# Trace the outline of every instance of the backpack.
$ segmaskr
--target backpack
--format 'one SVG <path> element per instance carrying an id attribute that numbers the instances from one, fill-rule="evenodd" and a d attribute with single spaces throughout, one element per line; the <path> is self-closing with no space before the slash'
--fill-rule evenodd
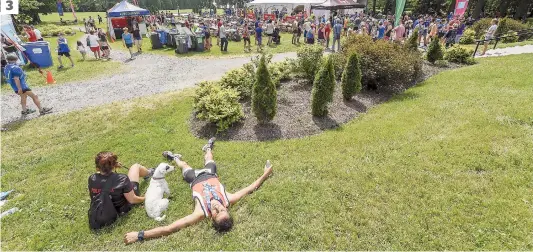
<path id="1" fill-rule="evenodd" d="M 105 184 L 100 193 L 93 197 L 88 213 L 89 225 L 91 229 L 96 230 L 109 225 L 113 223 L 118 217 L 118 213 L 113 204 L 111 200 L 110 194 L 110 188 L 112 183 L 115 179 L 115 173 L 107 179 Z"/>

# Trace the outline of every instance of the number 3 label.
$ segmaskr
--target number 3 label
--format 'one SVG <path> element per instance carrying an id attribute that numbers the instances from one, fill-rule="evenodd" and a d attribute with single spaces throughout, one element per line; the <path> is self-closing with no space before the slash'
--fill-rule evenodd
<path id="1" fill-rule="evenodd" d="M 0 12 L 2 15 L 7 14 L 19 14 L 19 0 L 0 0 Z"/>

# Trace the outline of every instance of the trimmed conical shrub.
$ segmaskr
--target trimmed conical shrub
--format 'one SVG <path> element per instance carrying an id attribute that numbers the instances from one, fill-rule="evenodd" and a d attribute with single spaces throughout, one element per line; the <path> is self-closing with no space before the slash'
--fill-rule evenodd
<path id="1" fill-rule="evenodd" d="M 442 60 L 444 55 L 442 48 L 442 47 L 438 38 L 433 38 L 433 39 L 430 44 L 427 53 L 427 59 L 430 63 L 434 64 L 433 63 L 438 60 Z"/>
<path id="2" fill-rule="evenodd" d="M 252 95 L 252 106 L 253 112 L 256 117 L 260 123 L 268 122 L 272 120 L 276 114 L 277 106 L 277 92 L 276 87 L 272 81 L 268 69 L 264 54 L 260 60 L 256 73 L 256 79 L 253 86 Z"/>
<path id="3" fill-rule="evenodd" d="M 333 97 L 335 86 L 334 70 L 331 58 L 331 56 L 329 56 L 322 66 L 319 71 L 316 75 L 313 85 L 312 94 L 312 114 L 315 116 L 323 116 L 327 115 L 328 111 L 327 106 L 333 99 Z"/>
<path id="4" fill-rule="evenodd" d="M 413 32 L 412 36 L 409 39 L 406 45 L 407 48 L 411 50 L 416 51 L 418 50 L 419 42 L 418 32 L 419 28 L 416 28 Z"/>
<path id="5" fill-rule="evenodd" d="M 355 94 L 361 91 L 362 87 L 361 81 L 362 75 L 359 57 L 355 52 L 349 58 L 343 73 L 341 81 L 343 98 L 346 100 L 350 100 L 353 96 Z"/>

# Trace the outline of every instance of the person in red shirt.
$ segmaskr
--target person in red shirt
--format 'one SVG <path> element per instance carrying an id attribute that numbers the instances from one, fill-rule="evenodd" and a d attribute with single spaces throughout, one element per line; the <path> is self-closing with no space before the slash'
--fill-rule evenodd
<path id="1" fill-rule="evenodd" d="M 31 28 L 32 27 L 26 26 L 24 28 L 28 38 L 29 42 L 35 42 L 37 41 L 37 37 L 35 33 Z"/>
<path id="2" fill-rule="evenodd" d="M 220 45 L 220 28 L 222 25 L 222 21 L 219 19 L 217 19 L 217 46 Z"/>
<path id="3" fill-rule="evenodd" d="M 324 31 L 325 35 L 326 44 L 326 48 L 329 48 L 330 36 L 331 30 L 331 26 L 329 20 L 326 24 Z"/>

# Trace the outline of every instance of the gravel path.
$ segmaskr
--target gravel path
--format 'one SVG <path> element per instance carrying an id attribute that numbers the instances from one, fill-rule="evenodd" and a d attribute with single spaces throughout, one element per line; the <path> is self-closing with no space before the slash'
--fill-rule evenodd
<path id="1" fill-rule="evenodd" d="M 490 57 L 501 56 L 512 55 L 516 54 L 533 53 L 533 45 L 525 45 L 523 46 L 516 46 L 512 47 L 502 48 L 487 50 L 486 54 L 482 56 L 476 56 L 476 58 Z M 478 50 L 478 52 L 483 50 L 481 46 Z"/>
<path id="2" fill-rule="evenodd" d="M 251 60 L 251 56 L 241 57 L 208 59 L 196 58 L 185 58 L 171 57 L 162 55 L 144 54 L 139 55 L 132 61 L 127 60 L 128 54 L 115 50 L 112 54 L 113 59 L 125 62 L 128 71 L 111 76 L 106 76 L 86 81 L 65 84 L 52 87 L 45 87 L 32 89 L 40 98 L 42 105 L 54 108 L 54 114 L 68 112 L 123 100 L 192 87 L 198 82 L 208 80 L 217 80 L 227 71 L 241 66 Z M 12 92 L 6 91 L 1 95 L 1 121 L 2 125 L 19 120 L 30 119 L 36 117 L 38 112 L 21 119 L 20 97 Z M 286 58 L 296 58 L 296 52 L 275 55 L 272 61 L 280 61 Z M 28 106 L 34 108 L 32 101 L 28 98 Z"/>

